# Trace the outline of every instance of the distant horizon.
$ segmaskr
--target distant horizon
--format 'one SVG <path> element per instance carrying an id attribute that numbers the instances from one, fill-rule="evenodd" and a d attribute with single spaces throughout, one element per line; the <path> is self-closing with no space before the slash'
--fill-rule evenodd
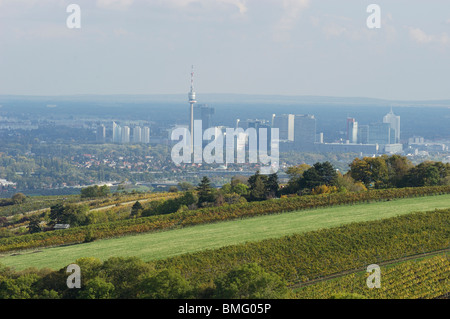
<path id="1" fill-rule="evenodd" d="M 328 100 L 323 102 L 331 103 L 330 99 L 339 102 L 343 102 L 346 100 L 363 100 L 376 102 L 407 103 L 441 103 L 448 104 L 450 108 L 450 99 L 413 99 L 409 100 L 397 99 L 389 99 L 373 97 L 357 96 L 343 96 L 321 95 L 305 95 L 283 94 L 263 94 L 241 93 L 197 93 L 198 99 L 198 104 L 207 104 L 207 102 L 201 102 L 201 97 L 219 97 L 221 101 L 226 101 L 226 97 L 263 98 L 276 98 L 285 99 L 292 102 L 292 99 L 316 99 L 314 102 L 319 103 L 321 99 Z M 186 104 L 187 102 L 187 93 L 149 93 L 137 94 L 123 93 L 101 94 L 94 94 L 87 93 L 83 94 L 72 94 L 50 95 L 24 94 L 0 94 L 0 98 L 25 98 L 29 99 L 56 98 L 66 98 L 99 98 L 118 97 L 125 98 L 129 97 L 152 98 L 158 97 L 161 98 L 172 98 L 186 96 Z M 246 102 L 244 99 L 242 102 Z"/>

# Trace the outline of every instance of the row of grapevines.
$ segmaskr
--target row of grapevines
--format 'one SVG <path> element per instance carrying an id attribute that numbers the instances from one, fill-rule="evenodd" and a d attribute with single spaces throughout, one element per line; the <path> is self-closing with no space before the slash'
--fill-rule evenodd
<path id="1" fill-rule="evenodd" d="M 192 283 L 201 284 L 209 284 L 218 276 L 237 266 L 247 263 L 257 263 L 266 270 L 276 273 L 290 284 L 296 284 L 310 281 L 349 270 L 360 269 L 369 265 L 448 248 L 450 244 L 449 230 L 450 222 L 450 209 L 421 213 L 414 213 L 386 219 L 367 222 L 349 224 L 335 228 L 323 229 L 302 234 L 296 234 L 279 238 L 224 247 L 215 250 L 211 250 L 178 256 L 155 262 L 155 267 L 160 269 L 173 268 L 179 269 Z"/>
<path id="2" fill-rule="evenodd" d="M 355 273 L 338 278 L 322 282 L 302 288 L 296 291 L 296 298 L 303 299 L 326 299 L 341 296 L 354 296 L 362 298 L 379 299 L 427 299 L 436 298 L 450 293 L 450 261 L 448 255 L 440 255 L 432 257 L 428 257 L 424 259 L 407 261 L 391 266 L 381 267 L 380 276 L 380 288 L 369 288 L 366 283 L 369 273 L 365 272 L 361 273 Z"/>

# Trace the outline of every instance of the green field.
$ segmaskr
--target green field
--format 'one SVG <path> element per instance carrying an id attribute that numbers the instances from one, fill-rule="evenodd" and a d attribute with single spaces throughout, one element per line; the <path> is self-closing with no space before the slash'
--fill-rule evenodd
<path id="1" fill-rule="evenodd" d="M 181 229 L 101 240 L 94 242 L 69 246 L 42 249 L 20 253 L 15 255 L 10 253 L 0 257 L 0 263 L 20 270 L 30 267 L 58 269 L 66 266 L 81 257 L 96 257 L 103 260 L 113 256 L 136 256 L 145 261 L 165 258 L 185 253 L 193 252 L 252 241 L 256 241 L 325 228 L 334 227 L 353 222 L 359 222 L 387 218 L 418 211 L 450 208 L 450 195 L 442 195 L 395 200 L 375 203 L 332 207 L 256 217 L 245 219 L 189 227 Z"/>

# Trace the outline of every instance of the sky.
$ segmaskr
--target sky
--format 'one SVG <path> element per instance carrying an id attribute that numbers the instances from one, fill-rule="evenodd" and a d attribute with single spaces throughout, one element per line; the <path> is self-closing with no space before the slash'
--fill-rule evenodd
<path id="1" fill-rule="evenodd" d="M 444 0 L 230 0 L 0 0 L 0 95 L 138 94 L 176 94 L 189 92 L 191 65 L 195 67 L 195 87 L 198 99 L 205 93 L 218 93 L 316 96 L 361 97 L 401 100 L 429 100 L 450 99 L 450 1 Z M 81 28 L 69 29 L 66 22 L 71 13 L 66 12 L 68 4 L 78 4 L 81 10 Z M 371 13 L 366 12 L 369 4 L 378 4 L 381 9 L 381 28 L 369 29 L 366 22 Z"/>

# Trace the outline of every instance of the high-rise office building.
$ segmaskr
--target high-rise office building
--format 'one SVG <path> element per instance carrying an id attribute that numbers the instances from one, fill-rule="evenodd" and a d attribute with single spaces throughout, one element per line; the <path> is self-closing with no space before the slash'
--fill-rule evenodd
<path id="1" fill-rule="evenodd" d="M 268 124 L 265 120 L 253 119 L 248 119 L 246 122 L 245 128 L 253 128 L 257 129 L 261 127 L 267 127 L 268 125 Z"/>
<path id="2" fill-rule="evenodd" d="M 353 118 L 347 118 L 347 139 L 349 142 L 350 143 L 357 143 L 358 129 L 358 122 Z"/>
<path id="3" fill-rule="evenodd" d="M 312 115 L 295 115 L 294 124 L 294 146 L 299 149 L 308 149 L 312 147 L 316 141 L 316 118 Z"/>
<path id="4" fill-rule="evenodd" d="M 391 127 L 389 123 L 374 123 L 376 124 L 371 124 L 369 125 L 368 134 L 368 144 L 378 144 L 382 145 L 391 144 L 396 144 L 395 130 Z"/>
<path id="5" fill-rule="evenodd" d="M 246 120 L 246 124 L 244 129 L 253 128 L 256 130 L 257 138 L 257 142 L 258 148 L 262 146 L 261 140 L 262 136 L 265 139 L 266 143 L 265 147 L 266 151 L 271 149 L 271 130 L 272 126 L 271 126 L 270 122 L 266 121 L 267 120 L 251 119 Z M 265 129 L 265 134 L 264 136 L 263 130 L 261 132 L 260 129 L 264 129 Z"/>
<path id="6" fill-rule="evenodd" d="M 200 104 L 202 105 L 196 105 L 194 108 L 194 120 L 202 120 L 202 126 L 203 130 L 213 127 L 214 123 L 213 122 L 213 116 L 215 112 L 214 108 L 204 104 Z"/>
<path id="7" fill-rule="evenodd" d="M 369 144 L 369 125 L 358 125 L 357 131 L 358 129 L 357 138 L 357 143 L 360 144 Z"/>
<path id="8" fill-rule="evenodd" d="M 113 122 L 112 135 L 113 135 L 112 138 L 113 143 L 120 143 L 121 141 L 122 136 L 121 127 L 115 122 Z"/>
<path id="9" fill-rule="evenodd" d="M 148 127 L 143 127 L 141 134 L 142 133 L 141 139 L 142 143 L 149 144 L 150 142 L 150 128 Z"/>
<path id="10" fill-rule="evenodd" d="M 106 129 L 104 125 L 103 124 L 98 126 L 97 125 L 96 137 L 96 141 L 99 143 L 105 143 L 106 139 Z"/>
<path id="11" fill-rule="evenodd" d="M 383 123 L 388 123 L 393 130 L 394 130 L 394 143 L 400 143 L 400 116 L 395 115 L 393 112 L 392 107 L 390 111 L 390 112 L 383 117 Z"/>
<path id="12" fill-rule="evenodd" d="M 127 126 L 123 126 L 121 130 L 121 143 L 129 143 L 130 141 L 130 128 Z"/>
<path id="13" fill-rule="evenodd" d="M 132 139 L 133 143 L 141 143 L 142 141 L 142 130 L 140 126 L 135 126 L 133 129 L 133 134 Z"/>
<path id="14" fill-rule="evenodd" d="M 274 128 L 278 128 L 279 130 L 279 138 L 280 140 L 289 141 L 294 141 L 294 125 L 295 115 L 293 114 L 285 114 L 281 115 L 276 115 L 272 117 L 273 125 Z"/>

